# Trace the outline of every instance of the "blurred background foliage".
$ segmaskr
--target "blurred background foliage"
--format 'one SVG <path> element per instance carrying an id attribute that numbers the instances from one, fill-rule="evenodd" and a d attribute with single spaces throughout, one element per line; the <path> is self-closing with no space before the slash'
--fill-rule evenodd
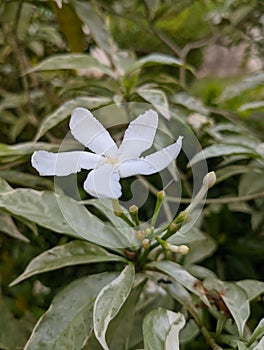
<path id="1" fill-rule="evenodd" d="M 57 150 L 68 129 L 68 118 L 74 107 L 81 106 L 94 110 L 103 106 L 128 102 L 148 102 L 158 109 L 174 112 L 192 128 L 205 151 L 209 169 L 217 172 L 217 185 L 210 191 L 199 227 L 214 242 L 208 246 L 201 245 L 198 257 L 187 256 L 186 264 L 193 260 L 210 269 L 224 280 L 256 279 L 263 280 L 264 232 L 264 137 L 264 76 L 263 65 L 264 43 L 264 2 L 260 0 L 126 0 L 122 1 L 108 0 L 85 1 L 70 0 L 8 1 L 0 1 L 0 141 L 0 186 L 1 192 L 8 190 L 6 181 L 13 187 L 28 187 L 40 190 L 53 188 L 52 179 L 39 177 L 30 165 L 30 156 L 35 149 Z M 0 213 L 0 275 L 1 283 L 0 348 L 11 349 L 23 346 L 39 316 L 45 311 L 58 290 L 76 277 L 105 270 L 105 265 L 70 267 L 40 275 L 11 288 L 7 285 L 21 273 L 32 258 L 51 247 L 68 242 L 68 237 L 56 234 L 17 215 L 12 215 L 2 206 Z M 180 158 L 178 165 L 182 177 L 184 200 L 188 203 L 192 182 L 191 170 L 186 170 L 186 161 Z M 253 302 L 251 325 L 255 326 L 263 312 L 263 305 L 260 299 Z M 206 349 L 199 336 L 187 349 Z M 192 159 L 192 165 L 199 161 L 199 154 Z"/>

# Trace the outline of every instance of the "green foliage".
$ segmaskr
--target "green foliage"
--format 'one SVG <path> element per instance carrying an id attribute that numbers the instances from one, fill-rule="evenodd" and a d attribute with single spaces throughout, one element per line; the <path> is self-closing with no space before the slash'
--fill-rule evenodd
<path id="1" fill-rule="evenodd" d="M 263 65 L 252 72 L 246 68 L 247 60 L 263 56 L 263 1 L 215 1 L 172 1 L 150 0 L 122 1 L 0 1 L 0 115 L 1 119 L 0 170 L 0 349 L 12 350 L 19 348 L 40 349 L 134 350 L 139 349 L 240 349 L 261 350 L 264 346 L 263 295 L 264 176 Z M 145 244 L 138 239 L 137 219 L 146 224 L 153 212 L 160 184 L 157 176 L 145 178 L 144 183 L 150 190 L 147 205 L 139 209 L 139 218 L 128 214 L 114 215 L 111 200 L 88 199 L 82 202 L 70 197 L 67 188 L 55 188 L 52 179 L 39 177 L 30 164 L 30 157 L 35 150 L 58 151 L 68 129 L 68 118 L 77 106 L 96 111 L 108 105 L 113 112 L 108 115 L 98 112 L 98 117 L 107 127 L 112 124 L 111 135 L 120 141 L 127 122 L 118 108 L 127 102 L 149 104 L 160 113 L 160 133 L 157 137 L 161 145 L 167 146 L 169 139 L 176 139 L 186 124 L 190 127 L 184 136 L 188 159 L 181 153 L 177 166 L 182 185 L 183 199 L 174 193 L 165 196 L 161 204 L 167 219 L 151 228 L 144 225 L 144 234 L 149 230 Z M 240 44 L 244 47 L 242 71 L 236 76 L 208 76 L 200 78 L 201 68 L 206 60 L 207 48 L 219 43 L 227 48 Z M 196 169 L 206 159 L 209 171 L 216 171 L 216 185 L 209 191 L 203 212 L 191 229 L 183 219 L 186 207 L 192 200 L 192 168 Z M 185 256 L 165 249 L 167 242 L 176 245 L 188 245 L 190 252 Z M 175 218 L 170 217 L 169 205 L 180 202 L 179 215 Z M 188 144 L 193 130 L 203 149 L 197 144 Z M 121 184 L 130 191 L 128 179 Z"/>

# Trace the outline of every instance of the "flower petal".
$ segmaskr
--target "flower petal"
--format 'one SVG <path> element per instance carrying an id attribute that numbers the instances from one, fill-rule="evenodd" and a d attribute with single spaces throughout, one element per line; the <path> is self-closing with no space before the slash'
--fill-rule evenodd
<path id="1" fill-rule="evenodd" d="M 120 163 L 116 168 L 119 173 L 121 178 L 127 177 L 139 174 L 144 175 L 148 175 L 156 173 L 162 170 L 168 166 L 178 155 L 181 149 L 182 143 L 182 136 L 180 136 L 177 141 L 173 144 L 169 146 L 143 158 L 128 160 Z"/>
<path id="2" fill-rule="evenodd" d="M 94 152 L 100 155 L 104 154 L 108 156 L 112 156 L 117 152 L 117 147 L 115 143 L 111 137 L 109 133 L 103 126 L 92 114 L 89 110 L 82 108 L 76 108 L 73 112 L 70 122 L 70 126 L 71 132 L 74 138 Z"/>
<path id="3" fill-rule="evenodd" d="M 55 176 L 53 175 L 62 176 L 67 176 L 67 175 L 79 172 L 82 169 L 86 169 L 88 170 L 93 169 L 105 158 L 90 152 L 77 151 L 67 152 L 55 153 L 44 151 L 37 151 L 33 153 L 31 160 L 32 166 L 43 176 Z"/>
<path id="4" fill-rule="evenodd" d="M 144 151 L 148 149 L 152 146 L 158 123 L 158 114 L 152 110 L 148 110 L 143 114 L 138 117 L 133 121 L 129 125 L 126 131 L 122 142 L 120 146 L 118 151 L 120 160 L 124 160 L 134 158 L 138 158 Z"/>
<path id="5" fill-rule="evenodd" d="M 87 178 L 84 183 L 84 188 L 86 192 L 95 197 L 100 198 L 111 198 L 115 199 L 119 198 L 122 194 L 121 190 L 121 186 L 119 182 L 120 178 L 118 173 L 114 171 L 114 167 L 109 164 L 105 164 L 94 170 L 89 173 Z"/>

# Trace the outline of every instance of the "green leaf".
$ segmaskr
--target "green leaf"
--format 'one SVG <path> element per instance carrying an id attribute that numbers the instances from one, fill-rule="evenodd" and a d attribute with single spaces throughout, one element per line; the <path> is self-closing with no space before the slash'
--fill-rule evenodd
<path id="1" fill-rule="evenodd" d="M 25 187 L 27 187 L 29 183 L 31 187 L 43 188 L 52 189 L 54 188 L 54 183 L 52 180 L 38 176 L 16 170 L 0 170 L 0 175 L 3 179 L 7 180 L 11 183 Z"/>
<path id="2" fill-rule="evenodd" d="M 98 293 L 118 275 L 112 272 L 107 272 L 101 274 L 93 275 L 76 280 L 70 284 L 60 292 L 57 295 L 53 300 L 48 310 L 38 321 L 24 349 L 25 350 L 59 350 L 72 349 L 77 350 L 82 349 L 93 327 L 93 311 L 94 301 Z"/>
<path id="3" fill-rule="evenodd" d="M 30 242 L 29 239 L 19 232 L 14 222 L 10 216 L 6 213 L 0 211 L 0 231 L 3 232 L 9 236 L 13 238 L 14 238 L 18 239 L 27 243 Z"/>
<path id="4" fill-rule="evenodd" d="M 240 154 L 246 155 L 249 157 L 259 157 L 259 155 L 251 149 L 250 149 L 246 147 L 236 145 L 220 144 L 216 144 L 209 146 L 204 149 L 193 157 L 188 164 L 188 167 L 190 167 L 197 163 L 206 159 L 217 157 L 227 156 L 231 155 Z"/>
<path id="5" fill-rule="evenodd" d="M 95 301 L 93 318 L 94 322 L 94 331 L 97 338 L 104 350 L 110 350 L 106 342 L 106 334 L 108 326 L 111 320 L 116 316 L 129 295 L 134 282 L 135 276 L 135 272 L 133 264 L 128 264 L 125 268 L 116 279 L 103 288 L 98 295 Z"/>
<path id="6" fill-rule="evenodd" d="M 98 69 L 103 73 L 115 79 L 117 79 L 113 71 L 105 65 L 100 62 L 94 58 L 86 54 L 62 54 L 58 55 L 55 55 L 43 60 L 42 62 L 30 70 L 29 73 L 31 72 L 51 70 L 55 70 L 74 69 L 74 70 L 81 69 L 94 68 Z"/>
<path id="7" fill-rule="evenodd" d="M 0 194 L 3 193 L 8 192 L 13 190 L 11 186 L 2 178 L 0 178 Z"/>
<path id="8" fill-rule="evenodd" d="M 0 194 L 0 206 L 12 214 L 20 216 L 36 223 L 41 226 L 48 228 L 53 231 L 60 233 L 68 234 L 75 237 L 84 239 L 100 245 L 115 248 L 136 246 L 137 240 L 135 234 L 131 235 L 131 230 L 121 230 L 101 221 L 87 210 L 84 206 L 71 198 L 63 195 L 56 194 L 50 191 L 37 191 L 30 189 L 16 189 L 5 193 Z"/>
<path id="9" fill-rule="evenodd" d="M 134 317 L 136 306 L 140 297 L 140 293 L 141 293 L 145 283 L 145 280 L 143 280 L 134 287 L 126 300 L 119 311 L 117 315 L 110 323 L 106 334 L 107 344 L 109 344 L 109 348 L 112 350 L 126 349 L 134 322 Z"/>
<path id="10" fill-rule="evenodd" d="M 88 2 L 83 2 L 75 0 L 72 0 L 72 5 L 73 5 L 78 16 L 89 28 L 95 41 L 99 47 L 111 56 L 116 51 L 116 47 L 108 29 L 103 21 L 102 17 L 99 14 L 98 10 L 92 3 Z"/>
<path id="11" fill-rule="evenodd" d="M 146 56 L 138 60 L 132 65 L 129 68 L 125 73 L 128 74 L 135 72 L 135 71 L 144 68 L 142 67 L 146 67 L 158 65 L 162 65 L 181 66 L 185 66 L 183 62 L 180 60 L 172 56 L 162 54 L 154 53 Z"/>
<path id="12" fill-rule="evenodd" d="M 206 297 L 199 288 L 196 288 L 196 285 L 199 280 L 191 275 L 191 274 L 180 265 L 171 261 L 159 261 L 157 262 L 152 262 L 146 265 L 148 266 L 146 267 L 155 268 L 164 273 L 172 277 L 173 278 L 187 289 L 189 290 L 200 297 L 206 305 L 210 305 Z"/>
<path id="13" fill-rule="evenodd" d="M 108 253 L 106 250 L 96 245 L 87 242 L 81 241 L 72 241 L 64 245 L 58 246 L 48 250 L 33 259 L 29 264 L 23 273 L 10 284 L 10 287 L 34 275 L 57 269 L 64 267 L 69 266 L 80 264 L 86 264 L 90 263 L 103 262 L 120 261 L 125 262 L 126 260 L 120 256 Z"/>
<path id="14" fill-rule="evenodd" d="M 239 195 L 240 196 L 248 195 L 251 194 L 263 191 L 264 189 L 264 184 L 263 180 L 264 172 L 263 170 L 262 173 L 256 173 L 252 172 L 241 176 L 238 189 Z"/>
<path id="15" fill-rule="evenodd" d="M 190 249 L 189 253 L 187 254 L 185 258 L 184 263 L 190 265 L 201 261 L 210 256 L 214 253 L 217 248 L 217 245 L 214 239 L 209 236 L 205 237 L 203 238 L 205 239 L 194 241 L 196 242 L 189 243 L 188 245 Z"/>
<path id="16" fill-rule="evenodd" d="M 169 105 L 168 102 L 166 95 L 163 91 L 151 85 L 144 85 L 137 89 L 137 93 L 145 100 L 153 105 L 165 118 L 170 119 Z"/>
<path id="17" fill-rule="evenodd" d="M 33 142 L 24 142 L 26 143 L 22 143 L 10 146 L 5 144 L 0 144 L 0 157 L 21 156 L 32 154 L 34 151 L 39 150 L 45 150 L 50 151 L 57 150 L 58 146 L 53 144 L 41 142 L 37 143 Z"/>
<path id="18" fill-rule="evenodd" d="M 259 342 L 252 350 L 263 350 L 264 346 L 264 335 Z"/>
<path id="19" fill-rule="evenodd" d="M 231 165 L 220 169 L 216 171 L 216 183 L 222 182 L 230 177 L 240 174 L 256 172 L 260 171 L 259 170 L 259 168 L 251 166 L 250 167 L 247 165 Z"/>
<path id="20" fill-rule="evenodd" d="M 251 345 L 252 344 L 258 339 L 259 339 L 259 338 L 264 336 L 264 318 L 262 318 L 255 329 L 251 337 L 248 342 L 247 346 Z"/>
<path id="21" fill-rule="evenodd" d="M 181 105 L 188 109 L 188 110 L 196 112 L 207 115 L 208 113 L 208 109 L 203 105 L 202 101 L 195 97 L 191 96 L 185 92 L 181 92 L 183 93 L 178 93 L 173 96 L 172 101 L 173 103 Z"/>
<path id="22" fill-rule="evenodd" d="M 264 282 L 256 280 L 252 280 L 248 279 L 246 280 L 242 280 L 235 283 L 238 285 L 246 292 L 248 300 L 250 301 L 254 299 L 261 294 L 264 293 Z"/>
<path id="23" fill-rule="evenodd" d="M 248 90 L 254 89 L 260 86 L 263 86 L 264 78 L 264 73 L 262 72 L 261 72 L 243 79 L 237 83 L 227 86 L 227 87 L 222 93 L 219 99 L 219 103 L 224 101 L 229 100 L 240 95 L 244 92 Z"/>
<path id="24" fill-rule="evenodd" d="M 238 329 L 239 335 L 243 337 L 244 328 L 247 320 L 250 314 L 250 310 L 249 301 L 246 293 L 244 289 L 237 284 L 233 282 L 224 282 L 213 278 L 205 279 L 203 283 L 205 288 L 209 290 L 216 290 L 219 294 L 233 317 Z"/>
<path id="25" fill-rule="evenodd" d="M 169 350 L 179 350 L 179 334 L 180 330 L 184 327 L 185 323 L 184 317 L 181 313 L 177 313 L 164 309 L 160 308 L 152 311 L 145 317 L 143 324 L 144 346 L 144 350 L 158 350 L 162 349 Z"/>
<path id="26" fill-rule="evenodd" d="M 186 232 L 182 230 L 181 229 L 168 239 L 169 242 L 176 245 L 187 244 L 188 242 L 188 244 L 192 242 L 203 240 L 206 238 L 206 235 L 200 230 L 196 227 L 193 226 Z"/>
<path id="27" fill-rule="evenodd" d="M 249 112 L 253 110 L 255 111 L 256 110 L 263 110 L 264 108 L 264 101 L 256 101 L 252 102 L 246 103 L 240 106 L 238 110 L 238 112 Z"/>
<path id="28" fill-rule="evenodd" d="M 75 108 L 80 107 L 91 109 L 98 108 L 105 105 L 109 104 L 111 101 L 111 99 L 104 97 L 97 97 L 78 97 L 74 99 L 67 101 L 45 118 L 40 126 L 36 136 L 34 140 L 38 140 L 41 137 L 48 131 L 67 118 L 72 112 Z"/>

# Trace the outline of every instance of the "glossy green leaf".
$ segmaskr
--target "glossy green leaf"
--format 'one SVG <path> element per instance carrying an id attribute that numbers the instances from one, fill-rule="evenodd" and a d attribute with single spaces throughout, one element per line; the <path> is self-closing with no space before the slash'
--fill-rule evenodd
<path id="1" fill-rule="evenodd" d="M 67 118 L 72 112 L 75 108 L 80 107 L 91 109 L 98 108 L 105 105 L 109 104 L 111 101 L 111 99 L 104 97 L 78 97 L 68 101 L 63 104 L 57 109 L 45 118 L 40 126 L 36 136 L 34 140 L 38 140 L 41 137 L 48 131 Z"/>
<path id="2" fill-rule="evenodd" d="M 109 30 L 106 26 L 102 18 L 99 13 L 98 9 L 92 3 L 88 2 L 84 2 L 73 0 L 72 4 L 78 16 L 89 28 L 95 41 L 99 47 L 111 56 L 116 50 L 114 42 Z"/>
<path id="3" fill-rule="evenodd" d="M 108 253 L 106 250 L 96 245 L 87 242 L 81 241 L 72 241 L 64 245 L 58 246 L 48 250 L 36 257 L 31 261 L 23 273 L 10 284 L 10 287 L 34 275 L 72 265 L 93 263 L 102 262 L 120 261 L 124 262 L 127 261 L 120 256 Z"/>
<path id="4" fill-rule="evenodd" d="M 196 227 L 193 226 L 186 232 L 182 230 L 181 229 L 168 239 L 169 242 L 173 244 L 179 245 L 184 244 L 189 244 L 189 243 L 205 239 L 206 237 L 204 233 Z"/>
<path id="5" fill-rule="evenodd" d="M 164 309 L 160 308 L 152 311 L 145 317 L 143 324 L 144 346 L 144 350 L 158 350 L 162 349 L 169 350 L 179 350 L 179 334 L 180 330 L 184 327 L 185 323 L 184 317 L 181 313 L 177 313 Z"/>
<path id="6" fill-rule="evenodd" d="M 54 187 L 54 183 L 52 180 L 35 175 L 34 175 L 16 170 L 0 170 L 0 176 L 4 179 L 9 181 L 10 183 L 25 187 L 27 187 L 30 182 L 30 187 L 41 188 L 53 189 Z"/>
<path id="7" fill-rule="evenodd" d="M 165 118 L 170 119 L 169 105 L 168 102 L 166 94 L 160 89 L 159 89 L 154 86 L 149 85 L 145 85 L 137 89 L 137 93 L 146 101 L 152 104 Z"/>
<path id="8" fill-rule="evenodd" d="M 137 60 L 126 72 L 126 74 L 129 74 L 145 67 L 159 65 L 184 66 L 183 62 L 180 60 L 174 57 L 167 55 L 155 53 L 153 53 Z"/>
<path id="9" fill-rule="evenodd" d="M 9 236 L 13 238 L 15 238 L 28 243 L 29 241 L 30 243 L 29 239 L 19 232 L 14 222 L 11 217 L 11 216 L 6 213 L 0 211 L 0 231 L 3 232 Z"/>
<path id="10" fill-rule="evenodd" d="M 210 146 L 209 146 L 204 149 L 200 152 L 195 155 L 190 161 L 188 165 L 190 167 L 197 163 L 206 159 L 217 157 L 227 156 L 231 155 L 240 154 L 246 155 L 249 157 L 258 157 L 257 153 L 253 151 L 253 150 L 246 147 L 235 145 L 219 144 L 215 144 Z"/>
<path id="11" fill-rule="evenodd" d="M 86 54 L 61 54 L 59 55 L 55 55 L 45 59 L 36 66 L 29 71 L 30 72 L 42 71 L 51 70 L 55 70 L 74 69 L 72 70 L 81 69 L 94 68 L 98 69 L 103 73 L 115 79 L 115 75 L 113 71 L 105 65 L 100 62 L 94 58 Z"/>
<path id="12" fill-rule="evenodd" d="M 11 186 L 2 178 L 0 178 L 0 194 L 11 191 L 13 190 Z"/>
<path id="13" fill-rule="evenodd" d="M 134 234 L 132 236 L 130 231 L 124 230 L 120 230 L 104 223 L 88 211 L 85 207 L 69 197 L 49 191 L 37 191 L 30 189 L 17 189 L 0 194 L 0 206 L 12 214 L 25 218 L 51 230 L 60 233 L 68 234 L 75 237 L 84 239 L 100 245 L 114 248 L 127 247 L 132 246 L 137 244 L 137 239 Z"/>
<path id="14" fill-rule="evenodd" d="M 246 280 L 242 280 L 235 283 L 240 286 L 246 293 L 249 301 L 253 300 L 254 299 L 258 296 L 264 293 L 264 283 L 263 281 L 253 280 L 248 279 Z"/>
<path id="15" fill-rule="evenodd" d="M 146 265 L 148 266 L 146 267 L 155 268 L 173 278 L 187 289 L 197 295 L 201 298 L 205 304 L 209 305 L 208 301 L 206 297 L 199 288 L 196 287 L 197 282 L 199 282 L 199 280 L 191 275 L 191 274 L 180 265 L 171 261 L 160 261 L 156 262 L 152 262 Z"/>
<path id="16" fill-rule="evenodd" d="M 93 313 L 94 301 L 100 290 L 113 281 L 117 274 L 111 272 L 107 272 L 78 279 L 71 283 L 56 295 L 51 304 L 49 309 L 38 321 L 24 349 L 25 350 L 62 350 L 69 349 L 80 350 L 85 343 L 93 327 Z"/>
<path id="17" fill-rule="evenodd" d="M 110 350 L 106 341 L 106 335 L 107 329 L 111 320 L 116 316 L 129 295 L 135 279 L 135 274 L 134 265 L 130 264 L 125 267 L 118 277 L 102 289 L 98 295 L 95 301 L 93 318 L 94 322 L 94 331 L 97 338 L 104 350 Z"/>

